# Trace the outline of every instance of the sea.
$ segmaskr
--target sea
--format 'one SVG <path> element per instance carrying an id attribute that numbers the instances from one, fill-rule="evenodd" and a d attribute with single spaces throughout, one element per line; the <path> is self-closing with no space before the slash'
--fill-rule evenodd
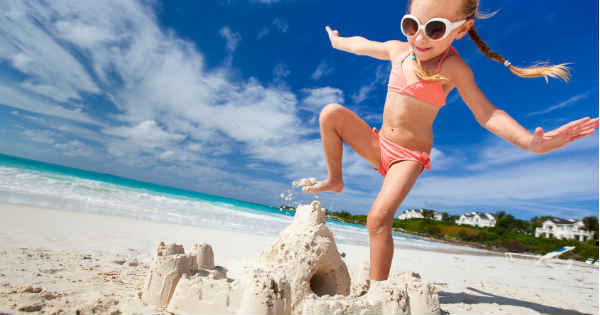
<path id="1" fill-rule="evenodd" d="M 64 211 L 83 212 L 142 220 L 240 232 L 266 236 L 275 236 L 292 222 L 295 212 L 253 203 L 130 179 L 17 157 L 0 154 L 0 203 L 38 207 Z M 454 252 L 482 252 L 481 250 L 437 242 L 415 236 L 393 232 L 394 246 L 431 250 L 438 250 Z M 345 223 L 327 219 L 326 225 L 334 234 L 337 243 L 368 246 L 368 234 L 365 226 Z"/>

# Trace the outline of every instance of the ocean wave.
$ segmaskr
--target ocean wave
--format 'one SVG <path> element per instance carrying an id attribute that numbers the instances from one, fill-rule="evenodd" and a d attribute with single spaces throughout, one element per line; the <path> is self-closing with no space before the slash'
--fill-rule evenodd
<path id="1" fill-rule="evenodd" d="M 276 235 L 293 221 L 293 217 L 278 212 L 274 209 L 270 212 L 259 207 L 245 206 L 240 202 L 233 200 L 229 203 L 220 201 L 170 194 L 154 190 L 149 183 L 149 188 L 139 187 L 131 187 L 59 173 L 6 166 L 0 166 L 0 202 L 70 211 L 94 213 L 167 223 L 179 224 L 262 235 Z M 341 243 L 368 246 L 368 233 L 364 227 L 332 222 L 327 222 L 327 226 L 335 233 L 337 240 Z M 425 247 L 450 246 L 395 233 L 393 237 L 395 243 L 405 243 Z"/>

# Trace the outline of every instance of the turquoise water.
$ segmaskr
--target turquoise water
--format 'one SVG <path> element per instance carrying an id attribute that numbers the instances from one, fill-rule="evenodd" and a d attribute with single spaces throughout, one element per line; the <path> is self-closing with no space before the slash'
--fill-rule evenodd
<path id="1" fill-rule="evenodd" d="M 282 211 L 277 208 L 216 196 L 205 194 L 198 192 L 165 186 L 101 173 L 94 172 L 53 164 L 0 154 L 0 165 L 45 173 L 49 176 L 55 175 L 70 176 L 78 178 L 108 183 L 132 189 L 143 190 L 154 193 L 167 195 L 176 198 L 181 198 L 200 199 L 212 202 L 222 202 L 241 207 L 272 213 L 280 214 Z M 285 215 L 292 215 L 293 211 L 285 211 Z"/>
<path id="2" fill-rule="evenodd" d="M 293 221 L 294 212 L 258 204 L 232 199 L 115 176 L 0 154 L 0 203 L 5 203 L 48 208 L 66 211 L 86 212 L 114 216 L 193 226 L 262 235 L 275 236 Z M 368 246 L 368 235 L 365 227 L 331 220 L 327 220 L 328 227 L 335 233 L 336 242 Z M 399 233 L 393 233 L 396 244 L 425 247 L 451 247 L 451 245 L 442 244 Z"/>

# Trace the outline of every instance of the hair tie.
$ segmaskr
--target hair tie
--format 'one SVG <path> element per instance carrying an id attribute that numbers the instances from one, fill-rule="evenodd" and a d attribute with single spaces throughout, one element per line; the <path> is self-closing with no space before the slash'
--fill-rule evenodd
<path id="1" fill-rule="evenodd" d="M 507 60 L 505 60 L 504 62 L 504 66 L 508 67 L 512 64 Z"/>

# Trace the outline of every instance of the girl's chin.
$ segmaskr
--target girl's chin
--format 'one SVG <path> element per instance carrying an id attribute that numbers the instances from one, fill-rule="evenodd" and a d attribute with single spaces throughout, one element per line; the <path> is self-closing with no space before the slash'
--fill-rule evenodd
<path id="1" fill-rule="evenodd" d="M 419 61 L 426 61 L 433 58 L 434 56 L 429 52 L 425 53 L 421 53 L 417 51 L 415 51 L 415 54 Z"/>

